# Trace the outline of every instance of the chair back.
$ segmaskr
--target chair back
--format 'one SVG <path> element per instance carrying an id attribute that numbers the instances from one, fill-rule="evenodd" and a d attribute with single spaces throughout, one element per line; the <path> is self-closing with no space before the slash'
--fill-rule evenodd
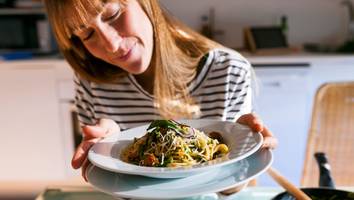
<path id="1" fill-rule="evenodd" d="M 337 187 L 338 186 L 354 186 L 354 82 L 344 82 L 342 83 L 327 83 L 321 86 L 318 90 L 315 97 L 312 115 L 311 124 L 307 141 L 307 146 L 305 159 L 302 178 L 301 182 L 301 186 L 308 187 L 318 187 L 319 179 L 319 169 L 314 157 L 314 152 L 323 152 L 327 155 L 331 169 L 332 176 Z"/>

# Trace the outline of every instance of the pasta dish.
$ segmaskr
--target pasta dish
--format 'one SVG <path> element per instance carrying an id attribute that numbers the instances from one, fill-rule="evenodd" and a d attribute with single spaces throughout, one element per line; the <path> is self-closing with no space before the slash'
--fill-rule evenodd
<path id="1" fill-rule="evenodd" d="M 122 155 L 122 160 L 134 164 L 142 166 L 161 167 L 174 167 L 194 165 L 208 161 L 226 155 L 229 151 L 228 147 L 222 143 L 221 135 L 216 132 L 212 132 L 209 137 L 203 132 L 184 124 L 182 124 L 172 120 L 156 120 L 151 123 L 147 130 L 146 134 L 140 138 L 135 138 L 133 143 L 123 150 Z"/>

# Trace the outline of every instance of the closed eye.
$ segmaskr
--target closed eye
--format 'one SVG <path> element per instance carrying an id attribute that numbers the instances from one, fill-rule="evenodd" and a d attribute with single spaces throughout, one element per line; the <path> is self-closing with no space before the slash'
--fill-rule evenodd
<path id="1" fill-rule="evenodd" d="M 118 11 L 114 13 L 114 14 L 109 17 L 104 19 L 104 21 L 105 21 L 109 22 L 114 20 L 119 17 L 120 13 L 120 10 L 118 10 Z"/>
<path id="2" fill-rule="evenodd" d="M 92 36 L 94 34 L 94 30 L 91 30 L 85 37 L 84 36 L 82 40 L 85 41 L 89 40 Z"/>

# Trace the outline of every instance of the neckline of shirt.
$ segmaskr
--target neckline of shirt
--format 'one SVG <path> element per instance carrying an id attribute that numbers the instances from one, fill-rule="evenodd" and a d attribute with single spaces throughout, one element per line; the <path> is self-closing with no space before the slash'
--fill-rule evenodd
<path id="1" fill-rule="evenodd" d="M 213 62 L 214 54 L 213 49 L 206 54 L 207 56 L 207 58 L 199 74 L 192 80 L 188 86 L 188 90 L 189 90 L 191 94 L 195 92 L 199 87 L 201 84 L 205 79 Z M 133 74 L 128 74 L 128 80 L 133 84 L 136 89 L 150 99 L 154 99 L 154 96 L 145 90 L 137 81 Z"/>

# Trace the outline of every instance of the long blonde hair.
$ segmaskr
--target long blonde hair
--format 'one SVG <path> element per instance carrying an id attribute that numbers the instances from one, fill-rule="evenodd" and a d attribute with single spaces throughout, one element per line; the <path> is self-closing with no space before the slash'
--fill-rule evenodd
<path id="1" fill-rule="evenodd" d="M 176 19 L 160 6 L 158 0 L 137 0 L 145 12 L 152 23 L 154 35 L 154 41 L 153 56 L 150 67 L 153 65 L 155 70 L 154 87 L 154 91 L 155 103 L 159 110 L 161 116 L 168 118 L 191 117 L 196 111 L 190 107 L 195 107 L 195 103 L 189 93 L 187 85 L 196 76 L 198 64 L 202 58 L 210 49 L 221 46 L 192 30 Z M 78 37 L 73 34 L 73 28 L 88 23 L 89 17 L 102 11 L 103 7 L 103 2 L 112 1 L 119 2 L 123 7 L 126 2 L 131 0 L 44 0 L 49 18 L 60 49 L 64 56 L 76 73 L 87 80 L 99 83 L 114 83 L 122 76 L 126 75 L 126 72 L 121 69 L 95 57 L 88 52 Z M 67 9 L 71 9 L 69 13 Z"/>

